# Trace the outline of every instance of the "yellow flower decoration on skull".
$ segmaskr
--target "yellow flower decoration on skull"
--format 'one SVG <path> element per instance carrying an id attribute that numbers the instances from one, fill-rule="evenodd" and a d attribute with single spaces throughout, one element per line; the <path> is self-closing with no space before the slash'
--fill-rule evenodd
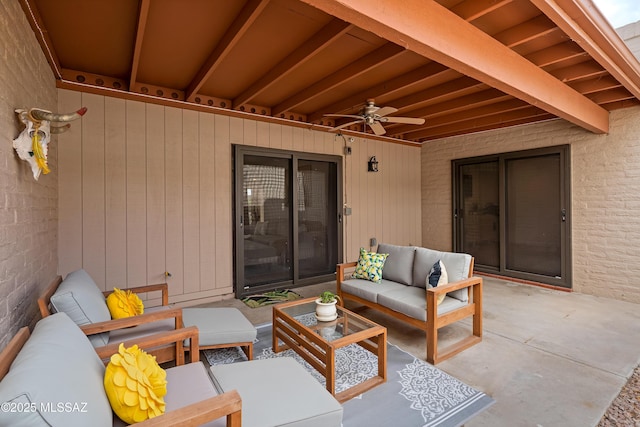
<path id="1" fill-rule="evenodd" d="M 121 342 L 118 353 L 112 356 L 105 370 L 104 385 L 106 393 L 112 408 L 118 417 L 127 423 L 132 424 L 163 414 L 165 410 L 164 397 L 167 391 L 166 373 L 158 364 L 155 357 L 138 348 L 137 344 L 126 349 Z"/>
<path id="2" fill-rule="evenodd" d="M 137 295 L 129 290 L 124 291 L 114 287 L 114 291 L 106 298 L 107 305 L 113 319 L 125 318 L 145 313 L 144 312 L 144 306 L 142 301 Z"/>

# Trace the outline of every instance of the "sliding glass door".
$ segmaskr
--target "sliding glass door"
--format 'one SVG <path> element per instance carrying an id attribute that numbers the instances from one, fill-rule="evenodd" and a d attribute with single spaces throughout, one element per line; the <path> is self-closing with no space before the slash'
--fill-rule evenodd
<path id="1" fill-rule="evenodd" d="M 454 215 L 454 243 L 456 251 L 469 253 L 474 256 L 477 270 L 565 287 L 571 287 L 570 240 L 570 219 L 569 146 L 560 146 L 453 161 Z"/>
<path id="2" fill-rule="evenodd" d="M 338 182 L 340 166 L 339 158 L 332 156 L 314 155 L 236 146 L 234 150 L 235 160 L 235 270 L 236 293 L 238 297 L 265 291 L 303 285 L 332 279 L 339 256 L 341 241 Z"/>

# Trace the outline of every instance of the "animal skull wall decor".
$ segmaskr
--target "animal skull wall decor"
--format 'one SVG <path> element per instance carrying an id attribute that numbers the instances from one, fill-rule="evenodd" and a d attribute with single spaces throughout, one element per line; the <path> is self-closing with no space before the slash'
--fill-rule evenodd
<path id="1" fill-rule="evenodd" d="M 66 114 L 58 114 L 45 110 L 34 108 L 29 110 L 19 109 L 15 110 L 21 122 L 25 125 L 25 129 L 13 140 L 13 146 L 17 153 L 20 159 L 27 161 L 31 167 L 34 178 L 38 180 L 41 173 L 48 174 L 50 170 L 47 163 L 48 145 L 50 141 L 50 135 L 65 132 L 70 126 L 69 122 L 77 119 L 83 116 L 86 112 L 88 108 L 84 107 L 74 113 Z"/>

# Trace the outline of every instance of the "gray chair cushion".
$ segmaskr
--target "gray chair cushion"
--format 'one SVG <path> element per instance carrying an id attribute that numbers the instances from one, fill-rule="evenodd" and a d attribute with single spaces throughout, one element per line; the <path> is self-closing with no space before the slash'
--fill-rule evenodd
<path id="1" fill-rule="evenodd" d="M 215 308 L 187 308 L 183 309 L 183 321 L 185 326 L 197 326 L 199 331 L 199 342 L 200 346 L 206 346 L 231 343 L 246 342 L 253 342 L 256 338 L 257 333 L 256 329 L 241 312 L 237 308 L 227 307 L 217 307 Z"/>
<path id="2" fill-rule="evenodd" d="M 442 260 L 447 271 L 449 283 L 455 282 L 469 278 L 469 270 L 472 257 L 468 254 L 436 251 L 431 249 L 423 248 L 416 248 L 415 255 L 413 273 L 413 285 L 425 288 L 429 272 L 432 267 L 438 260 Z M 468 289 L 461 289 L 447 294 L 463 302 L 468 302 Z"/>
<path id="3" fill-rule="evenodd" d="M 183 407 L 215 396 L 219 394 L 214 386 L 207 370 L 204 366 L 202 362 L 196 362 L 170 368 L 166 369 L 167 393 L 164 397 L 165 405 L 165 413 L 169 413 Z M 226 418 L 222 418 L 205 424 L 201 427 L 226 427 Z M 113 427 L 123 427 L 127 425 L 116 416 L 114 416 Z"/>
<path id="4" fill-rule="evenodd" d="M 175 318 L 164 319 L 153 322 L 144 323 L 134 327 L 115 330 L 111 331 L 109 337 L 109 344 L 118 343 L 133 339 L 163 332 L 170 331 L 175 329 Z M 145 314 L 152 313 L 158 311 L 167 310 L 171 308 L 167 306 L 159 306 L 157 307 L 145 308 Z"/>
<path id="5" fill-rule="evenodd" d="M 242 427 L 269 427 L 276 426 L 299 427 L 341 427 L 343 408 L 334 397 L 293 358 L 281 357 L 281 358 L 256 360 L 223 365 L 217 365 L 210 368 L 220 393 L 236 389 L 242 398 Z"/>
<path id="6" fill-rule="evenodd" d="M 35 404 L 38 412 L 20 412 L 16 413 L 0 411 L 0 426 L 25 426 L 106 427 L 112 425 L 112 411 L 104 390 L 103 381 L 105 368 L 86 336 L 65 313 L 57 313 L 40 320 L 36 325 L 32 334 L 14 361 L 9 372 L 0 383 L 0 402 L 13 402 L 25 405 Z M 57 408 L 57 404 L 68 402 L 72 405 L 68 410 Z"/>
<path id="7" fill-rule="evenodd" d="M 380 283 L 376 283 L 363 279 L 349 279 L 341 282 L 341 289 L 345 292 L 354 295 L 371 302 L 378 302 L 378 295 L 394 290 L 403 288 L 407 286 L 405 285 L 388 280 L 382 279 Z"/>
<path id="8" fill-rule="evenodd" d="M 54 312 L 65 312 L 78 326 L 99 322 L 111 320 L 111 316 L 106 304 L 106 300 L 102 292 L 90 276 L 82 268 L 68 274 L 58 288 L 50 300 Z M 94 347 L 105 346 L 109 340 L 109 332 L 93 335 L 89 338 Z"/>
<path id="9" fill-rule="evenodd" d="M 413 282 L 412 272 L 414 261 L 415 247 L 409 246 L 399 246 L 381 243 L 378 246 L 377 252 L 389 254 L 383 267 L 382 278 L 407 285 L 411 285 Z"/>
<path id="10" fill-rule="evenodd" d="M 382 305 L 393 310 L 404 314 L 408 316 L 419 320 L 426 321 L 426 290 L 421 288 L 410 286 L 403 286 L 403 289 L 399 289 L 394 291 L 379 295 L 378 302 Z M 446 296 L 441 304 L 437 305 L 437 311 L 438 315 L 443 314 L 465 305 L 462 301 L 452 297 Z"/>

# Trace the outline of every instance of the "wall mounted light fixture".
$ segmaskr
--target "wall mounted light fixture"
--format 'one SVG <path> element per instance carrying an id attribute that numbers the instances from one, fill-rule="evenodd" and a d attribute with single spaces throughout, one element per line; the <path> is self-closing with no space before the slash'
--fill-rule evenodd
<path id="1" fill-rule="evenodd" d="M 371 172 L 378 172 L 378 161 L 377 161 L 375 156 L 373 156 L 369 159 L 368 164 L 368 171 Z"/>

